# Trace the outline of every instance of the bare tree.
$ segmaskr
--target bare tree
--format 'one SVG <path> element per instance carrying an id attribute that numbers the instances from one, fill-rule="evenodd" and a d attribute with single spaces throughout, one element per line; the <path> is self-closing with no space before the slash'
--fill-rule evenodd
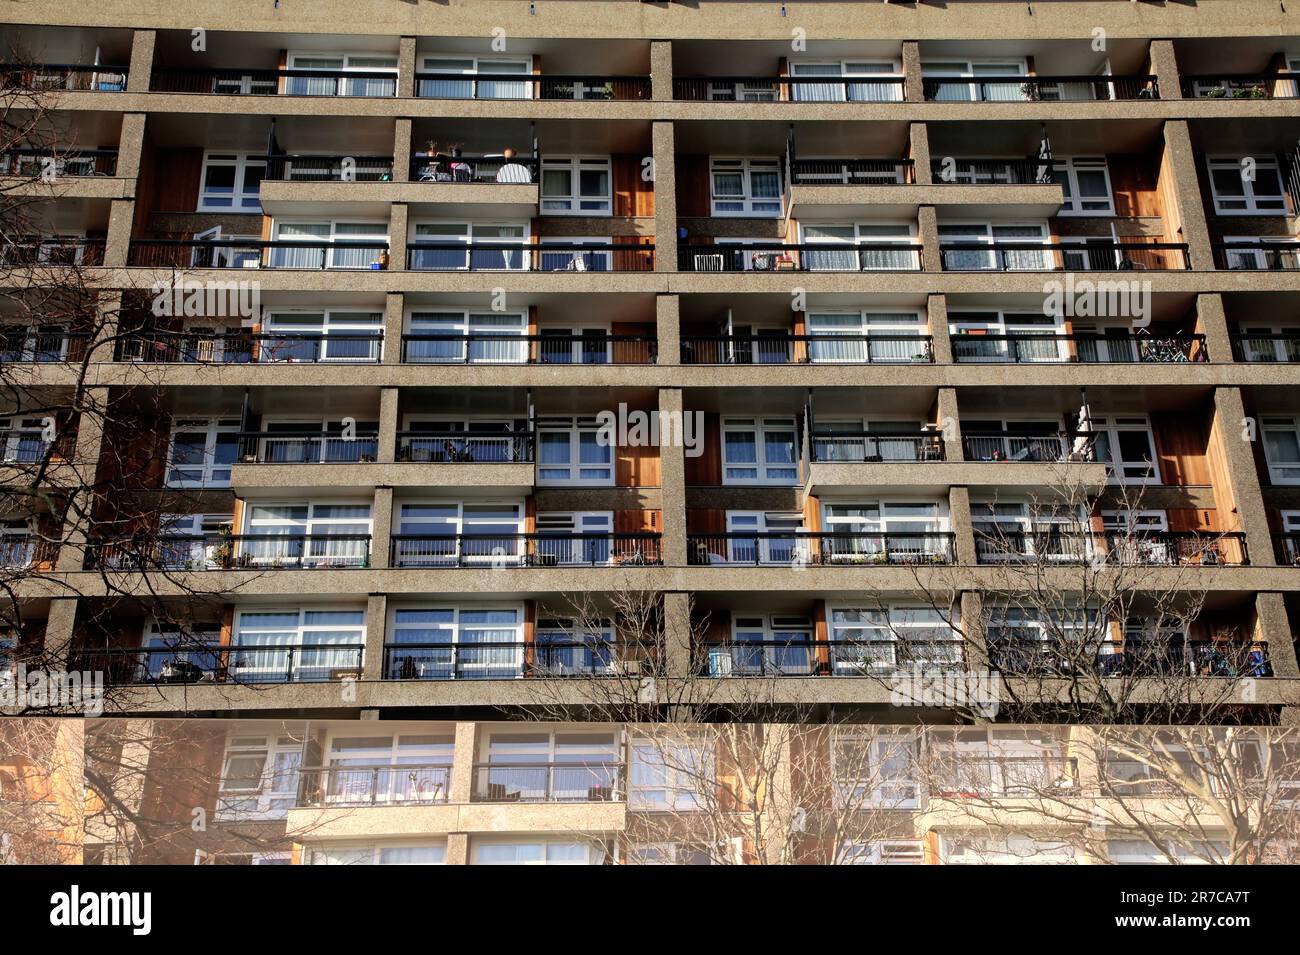
<path id="1" fill-rule="evenodd" d="M 81 862 L 82 771 L 82 722 L 44 718 L 0 721 L 0 864 L 75 864 Z"/>

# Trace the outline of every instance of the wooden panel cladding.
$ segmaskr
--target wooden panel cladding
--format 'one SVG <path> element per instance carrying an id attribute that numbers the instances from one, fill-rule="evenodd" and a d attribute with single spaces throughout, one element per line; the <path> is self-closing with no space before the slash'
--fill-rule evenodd
<path id="1" fill-rule="evenodd" d="M 613 216 L 654 217 L 654 204 L 653 181 L 647 181 L 643 174 L 645 156 L 633 154 L 616 154 L 611 157 L 613 185 Z"/>
<path id="2" fill-rule="evenodd" d="M 610 343 L 611 358 L 615 364 L 640 364 L 645 363 L 650 353 L 651 344 L 646 341 L 615 341 Z M 656 333 L 655 324 L 648 323 L 613 322 L 611 326 L 611 334 L 616 337 L 625 336 L 647 339 L 653 339 Z"/>
<path id="3" fill-rule="evenodd" d="M 722 482 L 720 418 L 716 412 L 707 412 L 704 416 L 704 437 L 702 453 L 699 457 L 686 457 L 684 472 L 686 486 L 720 486 Z"/>
<path id="4" fill-rule="evenodd" d="M 661 485 L 660 450 L 655 445 L 619 446 L 615 451 L 615 485 L 621 487 L 656 487 Z"/>
<path id="5" fill-rule="evenodd" d="M 803 509 L 803 524 L 809 532 L 816 533 L 821 532 L 821 519 L 819 499 L 810 493 L 806 498 Z"/>
<path id="6" fill-rule="evenodd" d="M 1164 211 L 1157 180 L 1155 158 L 1144 154 L 1110 154 L 1106 158 L 1114 199 L 1116 214 L 1121 217 L 1163 217 Z"/>
<path id="7" fill-rule="evenodd" d="M 726 510 L 718 508 L 686 508 L 686 514 L 687 530 L 688 534 L 712 535 L 726 533 Z"/>
<path id="8" fill-rule="evenodd" d="M 1219 415 L 1215 414 L 1212 418 L 1209 438 L 1207 442 L 1207 467 L 1210 473 L 1217 513 L 1223 518 L 1223 530 L 1240 530 L 1235 495 L 1227 462 L 1227 449 L 1225 441 L 1231 439 Z"/>
<path id="9" fill-rule="evenodd" d="M 140 174 L 137 185 L 137 200 L 132 234 L 138 236 L 146 232 L 150 214 L 156 213 L 193 213 L 197 210 L 204 152 L 201 147 L 187 148 L 159 148 L 146 144 L 141 160 Z"/>
<path id="10" fill-rule="evenodd" d="M 675 160 L 677 213 L 680 218 L 707 217 L 711 214 L 711 197 L 709 156 L 704 154 L 678 154 Z"/>
<path id="11" fill-rule="evenodd" d="M 1161 153 L 1157 178 L 1158 202 L 1164 211 L 1165 237 L 1168 241 L 1175 242 L 1181 241 L 1183 236 L 1183 226 L 1177 198 L 1172 161 L 1171 161 L 1167 145 Z M 1199 268 L 1205 267 L 1194 262 L 1194 267 Z"/>
<path id="12" fill-rule="evenodd" d="M 704 643 L 718 643 L 727 641 L 731 634 L 731 614 L 726 610 L 715 609 L 710 611 L 692 611 L 692 631 L 701 636 Z"/>
<path id="13" fill-rule="evenodd" d="M 645 533 L 662 533 L 662 512 L 658 509 L 624 509 L 615 511 L 613 516 L 614 524 L 614 531 L 616 535 Z"/>
<path id="14" fill-rule="evenodd" d="M 1190 508 L 1171 508 L 1166 510 L 1166 514 L 1169 530 L 1175 532 L 1205 532 L 1218 533 L 1223 531 L 1219 523 L 1218 512 L 1214 509 Z"/>
<path id="15" fill-rule="evenodd" d="M 1211 485 L 1211 476 L 1206 456 L 1209 440 L 1208 429 L 1204 423 L 1204 416 L 1185 412 L 1167 412 L 1151 415 L 1151 421 L 1162 482 L 1166 485 L 1174 486 Z"/>

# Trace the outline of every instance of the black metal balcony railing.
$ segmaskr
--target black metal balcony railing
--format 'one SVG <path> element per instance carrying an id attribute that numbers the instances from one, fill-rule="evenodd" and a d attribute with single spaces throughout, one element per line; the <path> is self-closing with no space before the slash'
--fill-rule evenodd
<path id="1" fill-rule="evenodd" d="M 985 185 L 1051 185 L 1057 182 L 1053 174 L 1051 160 L 1023 159 L 958 159 L 949 162 L 941 159 L 932 161 L 932 177 L 935 184 Z"/>
<path id="2" fill-rule="evenodd" d="M 1244 240 L 1212 244 L 1215 269 L 1239 271 L 1292 271 L 1300 269 L 1300 242 L 1288 239 L 1278 241 Z"/>
<path id="3" fill-rule="evenodd" d="M 6 267 L 25 268 L 97 267 L 103 265 L 106 240 L 102 238 L 61 237 L 34 237 L 17 237 L 0 245 L 0 266 Z"/>
<path id="4" fill-rule="evenodd" d="M 1117 531 L 1093 532 L 1063 529 L 1049 525 L 1031 531 L 975 530 L 977 563 L 997 564 L 1039 562 L 1045 564 L 1096 561 L 1133 566 L 1244 566 L 1250 564 L 1246 540 L 1243 533 L 1144 531 Z"/>
<path id="5" fill-rule="evenodd" d="M 474 802 L 612 802 L 625 800 L 625 773 L 622 764 L 615 762 L 552 763 L 548 764 L 493 762 L 473 765 L 474 781 L 471 797 Z"/>
<path id="6" fill-rule="evenodd" d="M 1095 461 L 1096 434 L 1092 432 L 1063 432 L 1055 434 L 1018 434 L 1002 432 L 986 433 L 967 432 L 962 436 L 965 459 L 971 461 L 1075 463 Z"/>
<path id="7" fill-rule="evenodd" d="M 325 336 L 309 333 L 253 333 L 238 331 L 222 334 L 149 330 L 125 333 L 116 343 L 114 360 L 137 362 L 219 364 L 276 363 L 377 363 L 381 358 L 383 333 L 331 333 Z"/>
<path id="8" fill-rule="evenodd" d="M 945 460 L 945 450 L 942 432 L 937 431 L 920 431 L 909 433 L 860 431 L 856 432 L 830 431 L 810 433 L 810 451 L 812 461 L 821 463 L 941 462 Z"/>
<path id="9" fill-rule="evenodd" d="M 535 434 L 531 432 L 504 432 L 499 431 L 464 431 L 442 432 L 409 431 L 397 433 L 397 460 L 401 462 L 420 463 L 482 463 L 486 464 L 535 463 Z"/>
<path id="10" fill-rule="evenodd" d="M 1152 75 L 1095 75 L 1021 75 L 927 78 L 923 80 L 925 99 L 929 101 L 958 102 L 962 101 L 1001 102 L 1045 101 L 1049 102 L 1159 99 L 1158 78 Z"/>
<path id="11" fill-rule="evenodd" d="M 25 363 L 42 364 L 68 362 L 77 363 L 84 359 L 92 335 L 84 332 L 74 332 L 57 329 L 44 330 L 22 326 L 0 325 L 0 365 L 7 363 Z"/>
<path id="12" fill-rule="evenodd" d="M 650 76 L 613 75 L 467 74 L 463 73 L 417 72 L 415 76 L 415 96 L 422 98 L 447 99 L 542 100 L 649 100 L 651 93 Z"/>
<path id="13" fill-rule="evenodd" d="M 861 335 L 820 334 L 804 335 L 782 334 L 749 336 L 731 335 L 705 336 L 684 336 L 681 340 L 681 360 L 683 364 L 731 365 L 736 364 L 840 364 L 933 363 L 932 337 L 928 335 L 883 334 Z"/>
<path id="14" fill-rule="evenodd" d="M 121 92 L 126 90 L 128 73 L 125 66 L 71 64 L 50 64 L 28 65 L 0 64 L 0 90 L 9 89 Z"/>
<path id="15" fill-rule="evenodd" d="M 352 534 L 284 535 L 279 534 L 209 535 L 165 535 L 143 535 L 125 540 L 96 542 L 87 549 L 87 569 L 130 571 L 160 570 L 169 571 L 191 571 L 240 569 L 258 571 L 285 569 L 350 569 L 371 567 L 370 535 Z"/>
<path id="16" fill-rule="evenodd" d="M 1187 245 L 1183 243 L 1092 241 L 1086 243 L 1036 242 L 942 242 L 940 250 L 943 271 L 975 272 L 980 271 L 1115 271 L 1150 270 L 1155 271 L 1186 270 L 1191 268 Z"/>
<path id="17" fill-rule="evenodd" d="M 236 67 L 230 68 L 177 69 L 172 68 L 154 69 L 149 88 L 155 92 L 233 95 L 395 97 L 397 89 L 397 70 L 249 69 Z"/>
<path id="18" fill-rule="evenodd" d="M 192 269 L 263 269 L 321 270 L 326 269 L 354 270 L 382 269 L 388 252 L 388 241 L 356 241 L 312 242 L 277 240 L 216 240 L 136 239 L 131 241 L 128 256 L 128 266 L 179 270 Z"/>
<path id="19" fill-rule="evenodd" d="M 1099 642 L 1095 643 L 1067 642 L 1057 638 L 1037 638 L 991 637 L 989 641 L 990 661 L 993 667 L 1010 676 L 1030 676 L 1042 678 L 1066 677 L 1082 672 L 1097 672 L 1105 676 L 1178 677 L 1273 677 L 1267 642 L 1190 641 L 1179 638 L 1168 640 L 1130 640 L 1123 643 Z"/>
<path id="20" fill-rule="evenodd" d="M 1256 363 L 1289 363 L 1300 362 L 1300 332 L 1281 334 L 1249 334 L 1232 336 L 1233 357 L 1237 361 Z"/>
<path id="21" fill-rule="evenodd" d="M 391 563 L 393 567 L 408 568 L 562 567 L 653 566 L 662 564 L 661 535 L 657 533 L 561 533 L 441 535 L 397 534 L 392 537 Z"/>
<path id="22" fill-rule="evenodd" d="M 941 751 L 937 756 L 936 780 L 930 795 L 941 798 L 954 796 L 1009 797 L 1039 795 L 1049 788 L 1056 790 L 1076 790 L 1080 786 L 1078 759 L 1057 754 L 977 757 L 969 754 L 953 755 Z"/>
<path id="23" fill-rule="evenodd" d="M 1275 558 L 1279 565 L 1288 566 L 1300 566 L 1300 533 L 1279 533 L 1273 535 Z"/>
<path id="24" fill-rule="evenodd" d="M 1049 334 L 1031 331 L 997 335 L 954 334 L 951 339 L 954 361 L 968 363 L 1197 363 L 1210 361 L 1203 334 L 1177 334 L 1172 336 L 1071 334 Z"/>
<path id="25" fill-rule="evenodd" d="M 312 430 L 257 432 L 244 432 L 239 435 L 241 463 L 280 464 L 374 463 L 378 455 L 378 432 L 360 432 L 350 435 L 325 433 L 318 429 Z"/>
<path id="26" fill-rule="evenodd" d="M 393 177 L 393 157 L 374 155 L 275 155 L 267 158 L 263 181 L 311 182 L 391 181 Z"/>
<path id="27" fill-rule="evenodd" d="M 299 682 L 325 682 L 361 677 L 363 644 L 278 644 L 252 647 L 207 645 L 137 648 L 88 648 L 75 652 L 76 668 L 105 672 L 107 682 L 114 685 L 220 683 L 249 684 Z"/>
<path id="28" fill-rule="evenodd" d="M 1183 94 L 1187 98 L 1208 99 L 1292 99 L 1300 97 L 1300 73 L 1288 71 L 1279 71 L 1271 73 L 1241 73 L 1184 75 L 1181 82 Z"/>
<path id="29" fill-rule="evenodd" d="M 847 102 L 869 103 L 880 102 L 903 102 L 904 79 L 900 76 L 767 76 L 718 76 L 673 78 L 673 99 L 681 101 L 763 102 L 804 102 L 808 103 Z"/>
<path id="30" fill-rule="evenodd" d="M 827 533 L 793 531 L 758 533 L 688 533 L 688 564 L 698 566 L 719 565 L 788 566 L 805 564 L 859 566 L 940 565 L 954 563 L 954 534 L 948 532 L 843 532 Z"/>
<path id="31" fill-rule="evenodd" d="M 698 675 L 716 677 L 781 676 L 785 677 L 840 676 L 858 677 L 886 675 L 916 666 L 932 669 L 961 669 L 964 665 L 964 641 L 958 638 L 938 636 L 895 641 L 887 635 L 878 640 L 828 641 L 805 639 L 770 641 L 730 640 L 696 647 L 694 666 Z"/>
<path id="32" fill-rule="evenodd" d="M 51 178 L 55 179 L 93 177 L 97 176 L 110 177 L 116 175 L 118 154 L 117 149 L 87 149 L 69 147 L 65 149 L 35 148 L 18 148 L 0 152 L 0 175 L 18 176 L 35 179 Z"/>
<path id="33" fill-rule="evenodd" d="M 688 272 L 796 271 L 857 272 L 862 271 L 919 271 L 922 267 L 922 245 L 910 243 L 815 243 L 787 244 L 775 243 L 684 245 L 679 248 L 679 271 Z"/>
<path id="34" fill-rule="evenodd" d="M 824 158 L 820 159 L 794 159 L 789 165 L 792 185 L 882 185 L 911 184 L 915 182 L 914 162 L 910 159 L 853 159 Z"/>
<path id="35" fill-rule="evenodd" d="M 387 765 L 365 766 L 334 765 L 299 768 L 297 806 L 314 808 L 409 805 L 445 803 L 449 801 L 452 767 L 444 763 L 397 763 Z"/>
<path id="36" fill-rule="evenodd" d="M 654 270 L 654 246 L 649 244 L 619 244 L 612 242 L 520 242 L 511 243 L 495 242 L 413 242 L 408 247 L 408 269 L 421 271 L 645 272 Z"/>
<path id="37" fill-rule="evenodd" d="M 486 641 L 478 643 L 417 642 L 386 644 L 383 677 L 387 680 L 449 680 L 593 677 L 635 677 L 658 673 L 658 650 L 643 643 L 572 639 L 568 640 L 547 640 L 535 643 Z"/>
<path id="38" fill-rule="evenodd" d="M 0 568 L 12 570 L 37 568 L 43 570 L 55 570 L 60 545 L 59 541 L 28 534 L 10 534 L 0 533 Z"/>
<path id="39" fill-rule="evenodd" d="M 405 334 L 402 338 L 402 362 L 414 364 L 505 364 L 634 365 L 654 364 L 657 357 L 657 340 L 654 336 L 618 335 L 603 333 L 575 335 L 571 334 L 512 335 L 504 334 L 442 335 L 443 334 Z"/>
<path id="40" fill-rule="evenodd" d="M 409 176 L 412 182 L 457 183 L 532 184 L 539 183 L 540 157 L 532 155 L 506 157 L 502 155 L 436 154 L 431 156 L 426 152 L 417 152 L 411 156 Z"/>

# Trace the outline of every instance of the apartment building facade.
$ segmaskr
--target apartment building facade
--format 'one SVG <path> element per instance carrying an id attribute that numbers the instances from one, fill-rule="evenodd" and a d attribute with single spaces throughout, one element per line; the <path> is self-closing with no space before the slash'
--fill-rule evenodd
<path id="1" fill-rule="evenodd" d="M 1293 718 L 1300 678 L 1293 633 L 1300 606 L 1300 359 L 1296 41 L 1288 14 L 1263 1 L 1183 7 L 1114 2 L 801 4 L 485 3 L 467 7 L 349 3 L 278 12 L 253 3 L 159 13 L 122 0 L 76 11 L 3 6 L 18 57 L 6 74 L 49 100 L 40 148 L 15 143 L 3 169 L 16 178 L 53 163 L 55 184 L 35 229 L 8 253 L 12 284 L 33 267 L 73 266 L 107 290 L 97 321 L 3 327 L 3 360 L 33 396 L 67 390 L 72 366 L 112 420 L 52 443 L 28 406 L 0 408 L 5 466 L 114 470 L 131 491 L 96 503 L 98 535 L 60 533 L 58 512 L 3 514 L 0 556 L 27 574 L 0 655 L 63 647 L 77 667 L 105 672 L 128 713 L 448 720 L 563 698 L 579 676 L 773 682 L 774 701 L 834 705 L 865 719 L 890 721 L 889 675 L 918 662 L 961 670 L 1042 666 L 1043 652 L 998 654 L 1052 628 L 1003 598 L 1013 568 L 1057 562 L 1064 591 L 1078 566 L 1133 572 L 1160 598 L 1108 624 L 1104 665 L 1132 675 L 1143 639 L 1164 641 L 1149 677 L 1251 685 L 1230 700 L 1262 721 Z M 663 634 L 628 633 L 617 595 L 650 593 L 662 602 Z M 1183 593 L 1198 612 L 1171 624 L 1168 596 Z"/>

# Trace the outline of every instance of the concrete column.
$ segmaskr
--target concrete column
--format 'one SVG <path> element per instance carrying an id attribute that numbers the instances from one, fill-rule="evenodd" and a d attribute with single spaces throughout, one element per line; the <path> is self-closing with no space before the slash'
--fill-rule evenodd
<path id="1" fill-rule="evenodd" d="M 395 121 L 395 126 L 393 152 L 393 182 L 408 182 L 410 178 L 410 171 L 413 152 L 412 139 L 413 121 L 409 118 L 398 117 Z"/>
<path id="2" fill-rule="evenodd" d="M 927 125 L 922 122 L 914 122 L 909 125 L 909 138 L 910 152 L 914 167 L 915 183 L 919 185 L 929 185 L 933 184 L 931 152 Z"/>
<path id="3" fill-rule="evenodd" d="M 1169 39 L 1153 39 L 1150 43 L 1149 52 L 1151 73 L 1156 76 L 1159 87 L 1160 98 L 1166 100 L 1182 99 L 1181 76 L 1178 65 L 1173 41 Z"/>
<path id="4" fill-rule="evenodd" d="M 902 43 L 902 51 L 901 58 L 904 77 L 904 99 L 908 102 L 918 103 L 925 101 L 921 65 L 921 56 L 919 48 L 919 42 L 914 40 L 907 40 Z"/>
<path id="5" fill-rule="evenodd" d="M 666 121 L 657 121 L 652 124 L 652 145 L 654 180 L 655 218 L 655 254 L 656 272 L 675 272 L 678 268 L 676 199 L 675 192 L 675 141 L 673 123 Z"/>
<path id="6" fill-rule="evenodd" d="M 918 238 L 922 248 L 922 267 L 925 272 L 942 272 L 942 266 L 937 211 L 934 206 L 924 205 L 918 209 Z"/>
<path id="7" fill-rule="evenodd" d="M 669 678 L 682 679 L 692 675 L 692 664 L 694 649 L 691 644 L 690 595 L 682 592 L 666 592 L 663 597 L 664 603 L 664 647 L 665 673 Z"/>
<path id="8" fill-rule="evenodd" d="M 146 113 L 123 113 L 119 137 L 116 178 L 135 180 L 139 176 L 141 156 L 143 151 L 146 122 Z M 130 188 L 130 195 L 136 196 L 136 184 L 132 182 Z"/>
<path id="9" fill-rule="evenodd" d="M 389 237 L 390 270 L 405 270 L 407 265 L 408 209 L 407 203 L 393 203 L 391 207 Z"/>
<path id="10" fill-rule="evenodd" d="M 969 488 L 965 486 L 953 486 L 949 488 L 950 527 L 955 537 L 955 556 L 958 565 L 969 567 L 977 564 Z"/>
<path id="11" fill-rule="evenodd" d="M 1212 362 L 1223 363 L 1234 361 L 1233 355 L 1230 329 L 1226 316 L 1222 295 L 1218 293 L 1203 293 L 1198 296 L 1196 305 L 1197 331 L 1205 335 L 1205 346 Z"/>
<path id="12" fill-rule="evenodd" d="M 75 475 L 71 480 L 72 492 L 61 532 L 61 544 L 55 567 L 62 571 L 75 571 L 83 568 L 90 520 L 89 513 L 94 505 L 94 493 L 104 438 L 104 427 L 109 411 L 109 389 L 105 387 L 94 387 L 86 389 L 77 413 L 77 432 L 71 465 Z"/>
<path id="13" fill-rule="evenodd" d="M 953 356 L 946 301 L 946 296 L 940 293 L 931 293 L 927 299 L 927 316 L 930 334 L 932 338 L 933 357 L 936 364 L 953 364 Z"/>
<path id="14" fill-rule="evenodd" d="M 402 347 L 402 337 L 404 330 L 404 314 L 405 306 L 403 293 L 387 293 L 385 304 L 383 354 L 383 364 L 396 365 L 401 363 Z"/>
<path id="15" fill-rule="evenodd" d="M 132 44 L 128 71 L 127 92 L 145 92 L 149 90 L 154 59 L 156 40 L 156 31 L 152 30 L 137 29 L 133 31 Z"/>
<path id="16" fill-rule="evenodd" d="M 386 639 L 387 607 L 385 594 L 370 594 L 367 600 L 366 615 L 366 631 L 362 680 L 368 682 L 383 680 L 384 666 L 384 646 Z"/>
<path id="17" fill-rule="evenodd" d="M 127 263 L 131 234 L 135 211 L 135 199 L 115 199 L 111 201 L 103 265 L 110 267 L 124 267 Z"/>
<path id="18" fill-rule="evenodd" d="M 657 365 L 680 365 L 681 338 L 680 325 L 680 303 L 679 296 L 675 294 L 657 294 L 656 299 L 656 309 Z"/>
<path id="19" fill-rule="evenodd" d="M 412 36 L 402 36 L 399 42 L 397 96 L 405 98 L 413 97 L 415 93 L 415 75 L 417 68 L 416 45 L 416 38 Z"/>
<path id="20" fill-rule="evenodd" d="M 1275 678 L 1300 678 L 1300 666 L 1297 662 L 1294 638 L 1283 594 L 1274 592 L 1256 594 L 1257 628 L 1255 638 L 1267 642 L 1269 658 Z"/>
<path id="21" fill-rule="evenodd" d="M 986 636 L 983 594 L 975 591 L 965 591 L 960 594 L 960 622 L 965 644 L 964 648 L 966 669 L 970 671 L 988 668 L 990 656 Z"/>
<path id="22" fill-rule="evenodd" d="M 371 568 L 385 569 L 390 567 L 391 538 L 393 517 L 393 488 L 389 486 L 375 486 L 372 511 Z"/>
<path id="23" fill-rule="evenodd" d="M 687 548 L 685 497 L 685 449 L 680 442 L 668 440 L 661 427 L 660 453 L 661 457 L 662 549 L 665 566 L 686 566 Z M 685 425 L 682 389 L 664 388 L 658 394 L 659 410 L 683 421 L 683 433 Z"/>
<path id="24" fill-rule="evenodd" d="M 1214 266 L 1210 235 L 1199 183 L 1196 158 L 1187 120 L 1168 120 L 1164 127 L 1165 147 L 1164 151 L 1165 171 L 1171 176 L 1183 241 L 1188 244 L 1192 267 L 1199 271 L 1210 271 Z"/>
<path id="25" fill-rule="evenodd" d="M 1230 484 L 1229 490 L 1236 509 L 1236 529 L 1245 532 L 1251 563 L 1255 565 L 1270 565 L 1275 563 L 1271 531 L 1263 498 L 1252 442 L 1242 439 L 1243 420 L 1247 417 L 1240 387 L 1218 387 L 1215 392 L 1215 429 L 1221 435 L 1225 466 Z M 1225 530 L 1231 526 L 1230 515 L 1221 514 L 1220 519 Z"/>
<path id="26" fill-rule="evenodd" d="M 937 396 L 937 423 L 944 435 L 945 458 L 949 461 L 964 461 L 964 453 L 956 388 L 940 387 Z"/>
<path id="27" fill-rule="evenodd" d="M 673 97 L 673 62 L 671 41 L 663 40 L 652 40 L 650 46 L 650 62 L 652 90 L 652 100 L 657 101 L 671 101 Z"/>
<path id="28" fill-rule="evenodd" d="M 473 776 L 473 766 L 477 758 L 477 724 L 472 722 L 457 722 L 455 729 L 455 737 L 450 785 L 449 800 L 452 804 L 462 805 L 471 802 L 474 783 Z"/>
<path id="29" fill-rule="evenodd" d="M 117 335 L 122 308 L 122 293 L 118 291 L 105 291 L 99 293 L 96 302 L 96 318 L 91 340 L 87 344 L 87 350 L 103 349 L 94 355 L 96 361 L 112 361 L 112 349 Z"/>
<path id="30" fill-rule="evenodd" d="M 467 833 L 450 833 L 447 838 L 447 845 L 445 859 L 445 865 L 469 865 L 469 837 Z"/>
<path id="31" fill-rule="evenodd" d="M 78 605 L 78 598 L 72 597 L 51 598 L 47 617 L 41 666 L 48 669 L 66 669 L 68 664 L 75 633 L 75 628 Z"/>
<path id="32" fill-rule="evenodd" d="M 377 462 L 381 464 L 390 464 L 396 461 L 396 447 L 400 406 L 400 393 L 397 387 L 382 387 L 380 391 L 380 402 L 378 428 L 378 447 Z"/>

